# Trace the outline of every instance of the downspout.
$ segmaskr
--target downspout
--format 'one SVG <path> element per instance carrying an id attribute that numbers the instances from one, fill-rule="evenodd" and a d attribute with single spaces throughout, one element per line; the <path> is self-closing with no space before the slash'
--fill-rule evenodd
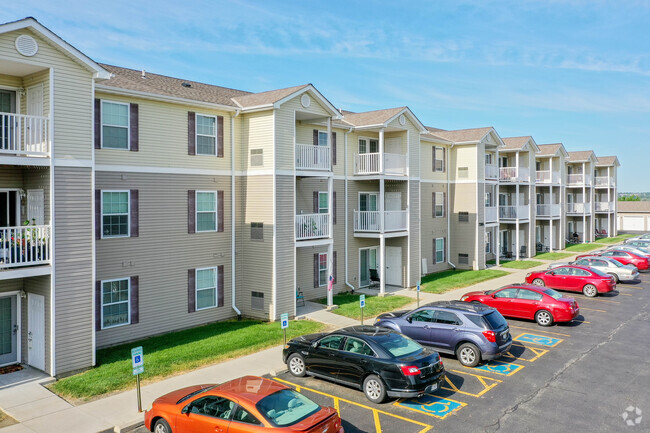
<path id="1" fill-rule="evenodd" d="M 344 217 L 345 225 L 345 285 L 350 288 L 354 294 L 355 287 L 349 283 L 348 278 L 348 262 L 349 264 L 348 255 L 348 220 L 349 222 L 348 213 L 348 170 L 347 166 L 348 158 L 348 136 L 351 132 L 353 128 L 351 126 L 348 131 L 344 135 L 344 153 L 345 151 L 344 160 L 344 185 L 345 207 L 345 219 Z"/>
<path id="2" fill-rule="evenodd" d="M 451 158 L 451 149 L 455 146 L 452 143 L 447 152 L 447 161 L 445 161 L 446 165 L 447 177 L 447 192 L 446 196 L 447 200 L 447 203 L 445 203 L 446 208 L 447 222 L 447 229 L 446 254 L 447 262 L 455 271 L 457 266 L 450 261 L 451 243 L 450 229 L 451 211 L 449 204 L 450 202 L 450 170 L 451 166 L 450 162 Z"/>
<path id="3" fill-rule="evenodd" d="M 242 315 L 240 310 L 236 306 L 236 237 L 235 233 L 236 221 L 235 219 L 236 215 L 235 206 L 236 202 L 235 169 L 235 136 L 234 132 L 235 126 L 235 118 L 240 114 L 240 110 L 238 108 L 233 116 L 231 116 L 231 225 L 232 223 L 231 232 L 231 292 L 232 308 L 237 314 L 238 321 L 242 319 Z"/>

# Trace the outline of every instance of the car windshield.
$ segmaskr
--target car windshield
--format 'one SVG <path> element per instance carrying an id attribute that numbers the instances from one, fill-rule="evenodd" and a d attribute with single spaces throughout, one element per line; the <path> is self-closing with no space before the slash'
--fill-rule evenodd
<path id="1" fill-rule="evenodd" d="M 420 351 L 424 348 L 418 343 L 405 336 L 395 333 L 391 333 L 387 335 L 377 339 L 377 343 L 390 353 L 393 356 L 397 358 L 415 353 Z"/>
<path id="2" fill-rule="evenodd" d="M 260 400 L 256 405 L 260 413 L 273 425 L 277 427 L 289 426 L 295 424 L 320 410 L 320 406 L 301 394 L 291 389 L 285 389 L 276 392 Z"/>
<path id="3" fill-rule="evenodd" d="M 617 267 L 621 267 L 624 265 L 622 264 L 616 260 L 607 260 L 608 263 L 612 264 Z"/>
<path id="4" fill-rule="evenodd" d="M 489 329 L 499 329 L 503 327 L 507 327 L 507 323 L 503 316 L 497 311 L 493 311 L 483 316 L 489 325 Z"/>
<path id="5" fill-rule="evenodd" d="M 549 289 L 544 290 L 544 293 L 556 300 L 562 298 L 562 295 L 558 292 L 554 290 L 549 288 Z"/>

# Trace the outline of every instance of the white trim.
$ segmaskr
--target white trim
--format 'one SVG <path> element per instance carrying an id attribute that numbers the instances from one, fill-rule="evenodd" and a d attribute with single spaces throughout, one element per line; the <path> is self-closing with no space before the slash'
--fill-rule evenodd
<path id="1" fill-rule="evenodd" d="M 5 165 L 35 166 L 40 166 L 49 167 L 51 158 L 35 157 L 6 156 L 4 153 L 0 157 L 0 164 Z"/>
<path id="2" fill-rule="evenodd" d="M 442 236 L 444 237 L 440 237 L 434 238 L 435 245 L 435 249 L 434 253 L 433 262 L 434 265 L 441 263 L 445 263 L 447 260 L 445 248 L 446 246 L 446 237 Z M 438 262 L 437 258 L 438 248 L 437 242 L 438 240 L 442 240 L 443 244 L 443 248 L 441 251 L 443 255 L 443 260 Z"/>
<path id="3" fill-rule="evenodd" d="M 5 364 L 0 364 L 0 367 L 7 365 L 10 365 L 18 363 L 22 363 L 22 314 L 21 316 L 22 309 L 20 291 L 13 291 L 9 292 L 0 292 L 0 297 L 7 297 L 16 296 L 16 323 L 17 327 L 16 338 L 16 360 Z"/>
<path id="4" fill-rule="evenodd" d="M 272 308 L 270 321 L 275 321 L 277 317 L 277 201 L 276 162 L 277 149 L 276 136 L 276 112 L 274 109 L 272 119 L 273 119 L 272 128 L 272 204 L 272 222 L 273 226 L 272 245 L 272 298 Z"/>
<path id="5" fill-rule="evenodd" d="M 100 283 L 100 325 L 100 329 L 104 330 L 123 326 L 131 324 L 131 277 L 124 277 L 115 279 L 101 280 Z M 127 282 L 127 292 L 128 296 L 127 303 L 128 309 L 127 318 L 127 322 L 114 325 L 110 326 L 104 326 L 104 316 L 103 311 L 104 305 L 103 299 L 104 287 L 104 283 L 109 283 L 117 281 L 124 281 L 125 279 Z M 105 305 L 110 305 L 121 304 L 125 301 L 116 302 L 107 304 Z"/>
<path id="6" fill-rule="evenodd" d="M 233 172 L 230 170 L 220 170 L 170 167 L 142 166 L 120 165 L 98 164 L 95 167 L 96 171 L 117 172 L 147 173 L 156 174 L 169 174 L 192 175 L 225 176 L 230 176 Z M 245 176 L 245 172 L 236 172 L 236 175 Z"/>
<path id="7" fill-rule="evenodd" d="M 100 114 L 100 148 L 103 149 L 119 150 L 124 151 L 131 151 L 131 144 L 130 139 L 131 133 L 130 114 L 131 116 L 130 107 L 130 103 L 125 103 L 125 102 L 100 99 L 100 105 L 101 109 Z M 105 102 L 109 104 L 121 105 L 127 107 L 127 126 L 106 124 L 106 126 L 117 128 L 126 128 L 127 132 L 127 148 L 111 147 L 105 147 L 104 144 L 103 128 L 104 124 L 103 117 L 104 113 L 104 109 L 103 105 Z"/>
<path id="8" fill-rule="evenodd" d="M 94 163 L 92 159 L 88 160 L 82 159 L 84 160 L 75 159 L 61 158 L 52 159 L 55 166 L 62 167 L 87 168 L 93 168 Z M 36 158 L 30 158 L 30 162 L 34 160 Z M 35 164 L 28 164 L 31 165 L 37 165 Z M 119 150 L 118 148 L 114 150 Z"/>
<path id="9" fill-rule="evenodd" d="M 197 112 L 195 115 L 195 149 L 195 154 L 201 156 L 217 156 L 218 150 L 218 122 L 217 117 L 219 116 L 199 113 Z M 201 117 L 214 119 L 214 136 L 202 134 L 199 134 L 198 129 L 198 119 L 199 115 Z M 210 137 L 214 137 L 214 153 L 199 153 L 198 148 L 198 136 Z"/>
<path id="10" fill-rule="evenodd" d="M 101 239 L 126 238 L 131 236 L 131 204 L 130 202 L 131 198 L 130 194 L 130 190 L 110 190 L 100 190 L 100 215 L 101 219 L 100 226 L 100 233 Z M 103 192 L 120 193 L 127 193 L 127 202 L 128 208 L 127 215 L 128 217 L 127 234 L 123 235 L 104 236 L 103 223 Z"/>
<path id="11" fill-rule="evenodd" d="M 50 244 L 51 275 L 50 279 L 51 283 L 50 294 L 50 318 L 51 322 L 50 343 L 50 374 L 55 377 L 56 373 L 56 291 L 56 275 L 55 271 L 56 255 L 56 236 L 55 216 L 56 212 L 54 204 L 55 198 L 55 155 L 54 116 L 54 68 L 50 68 L 49 73 L 49 100 L 50 102 L 49 113 L 50 123 L 49 121 L 50 153 L 51 157 L 49 161 L 50 177 L 50 198 L 49 202 L 50 210 L 50 220 L 51 226 L 50 231 L 51 237 Z M 95 280 L 93 279 L 91 283 L 93 286 L 91 290 L 94 294 L 94 288 Z M 94 203 L 94 189 L 91 193 L 92 200 Z M 95 307 L 93 303 L 93 312 Z M 94 321 L 92 325 L 94 330 Z"/>
<path id="12" fill-rule="evenodd" d="M 328 276 L 329 262 L 329 257 L 328 252 L 324 252 L 323 254 L 322 252 L 317 254 L 319 254 L 319 263 L 318 267 L 319 275 L 319 288 L 324 287 L 328 285 L 329 275 Z M 321 256 L 325 256 L 325 268 L 321 270 Z M 321 271 L 322 271 L 324 270 L 326 274 L 324 284 L 321 280 Z"/>
<path id="13" fill-rule="evenodd" d="M 211 266 L 213 267 L 197 268 L 195 270 L 195 286 L 194 295 L 195 299 L 194 301 L 195 311 L 201 311 L 210 309 L 217 308 L 219 304 L 219 292 L 218 287 L 219 273 L 218 266 Z M 201 308 L 198 308 L 198 272 L 206 270 L 214 270 L 214 279 L 215 303 L 213 306 L 209 306 Z M 211 288 L 204 288 L 200 290 L 208 290 Z"/>
<path id="14" fill-rule="evenodd" d="M 195 211 L 194 215 L 195 221 L 195 233 L 217 232 L 219 227 L 218 210 L 219 203 L 218 202 L 218 190 L 195 190 Z M 214 212 L 215 214 L 215 230 L 198 230 L 198 194 L 201 193 L 207 193 L 214 194 L 214 198 L 215 208 Z M 212 213 L 207 211 L 202 211 L 202 213 Z"/>
<path id="15" fill-rule="evenodd" d="M 103 84 L 97 84 L 96 88 L 101 93 L 106 93 L 114 95 L 127 96 L 133 96 L 149 100 L 165 102 L 179 103 L 192 106 L 196 106 L 205 108 L 221 110 L 229 112 L 235 112 L 240 111 L 237 107 L 195 100 L 152 93 L 114 87 Z"/>
<path id="16" fill-rule="evenodd" d="M 97 277 L 96 264 L 97 264 L 96 243 L 96 236 L 94 232 L 98 222 L 96 220 L 96 202 L 95 198 L 96 182 L 96 172 L 95 168 L 96 156 L 96 150 L 94 144 L 91 147 L 91 160 L 92 164 L 91 181 L 91 225 L 93 232 L 91 237 L 92 259 L 92 267 L 91 271 L 92 277 L 92 283 L 94 286 Z M 92 307 L 91 310 L 91 333 L 92 337 L 91 342 L 92 349 L 91 358 L 91 365 L 96 366 L 96 328 L 95 324 L 97 319 L 96 316 L 96 304 L 99 300 L 96 297 L 96 290 L 91 290 Z M 89 102 L 92 119 L 95 119 L 95 107 L 94 98 Z M 96 137 L 95 122 L 93 121 L 91 125 L 92 137 Z M 93 79 L 92 84 L 92 94 L 95 95 L 95 82 Z M 54 202 L 51 195 L 51 202 Z M 55 156 L 52 153 L 52 158 Z"/>

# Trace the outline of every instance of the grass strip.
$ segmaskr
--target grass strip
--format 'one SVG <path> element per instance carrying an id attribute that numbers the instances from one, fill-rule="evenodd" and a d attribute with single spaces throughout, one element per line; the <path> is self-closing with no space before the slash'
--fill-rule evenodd
<path id="1" fill-rule="evenodd" d="M 549 252 L 544 253 L 536 254 L 535 259 L 546 260 L 557 260 L 567 258 L 573 256 L 573 254 L 569 253 Z"/>
<path id="2" fill-rule="evenodd" d="M 569 246 L 565 248 L 565 251 L 580 252 L 585 252 L 595 250 L 601 248 L 605 245 L 598 243 L 589 243 L 587 244 L 576 244 Z"/>
<path id="3" fill-rule="evenodd" d="M 528 269 L 534 267 L 539 266 L 543 264 L 543 262 L 528 260 L 521 260 L 517 261 L 512 261 L 502 262 L 500 265 L 501 267 L 517 269 Z"/>
<path id="4" fill-rule="evenodd" d="M 470 286 L 488 280 L 504 276 L 510 274 L 502 270 L 486 269 L 488 270 L 448 270 L 429 274 L 422 277 L 421 282 L 421 290 L 425 292 L 434 293 L 443 293 L 455 289 Z"/>
<path id="5" fill-rule="evenodd" d="M 411 303 L 415 302 L 413 298 L 395 295 L 382 297 L 376 296 L 365 296 L 364 318 L 374 317 L 382 313 L 392 311 Z M 331 312 L 353 319 L 360 320 L 361 316 L 359 294 L 354 294 L 346 293 L 333 296 L 333 303 L 339 307 Z M 320 304 L 327 304 L 327 299 L 319 299 Z"/>

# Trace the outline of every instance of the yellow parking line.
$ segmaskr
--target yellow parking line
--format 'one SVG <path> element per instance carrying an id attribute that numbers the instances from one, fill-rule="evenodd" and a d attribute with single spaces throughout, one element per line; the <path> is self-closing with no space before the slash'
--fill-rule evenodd
<path id="1" fill-rule="evenodd" d="M 539 329 L 533 329 L 535 330 L 525 327 L 517 326 L 513 325 L 509 325 L 510 328 L 514 328 L 523 329 L 527 330 L 531 332 L 537 332 L 554 335 L 559 335 L 569 337 L 572 335 L 567 334 L 554 332 L 546 331 Z"/>
<path id="2" fill-rule="evenodd" d="M 618 295 L 621 296 L 633 296 L 635 295 L 624 293 L 618 292 Z"/>
<path id="3" fill-rule="evenodd" d="M 373 410 L 373 415 L 376 431 L 376 433 L 380 433 L 382 432 L 378 414 L 377 410 Z"/>
<path id="4" fill-rule="evenodd" d="M 572 322 L 582 323 L 586 323 L 588 324 L 592 322 L 588 321 L 580 320 L 576 319 L 573 319 Z"/>
<path id="5" fill-rule="evenodd" d="M 623 288 L 627 288 L 639 290 L 644 290 L 644 288 L 643 287 L 639 287 L 628 285 L 619 285 L 621 284 L 617 285 L 617 288 L 621 287 Z"/>
<path id="6" fill-rule="evenodd" d="M 580 307 L 580 310 L 585 310 L 590 311 L 601 312 L 603 313 L 607 312 L 606 310 L 594 309 L 584 307 Z"/>
<path id="7" fill-rule="evenodd" d="M 611 303 L 615 303 L 620 304 L 620 302 L 616 301 L 609 300 L 605 299 L 597 299 L 590 297 L 583 297 L 582 300 L 587 300 L 601 302 Z"/>
<path id="8" fill-rule="evenodd" d="M 340 418 L 341 416 L 341 414 L 339 400 L 338 398 L 334 398 L 334 407 L 337 412 L 339 416 Z"/>
<path id="9" fill-rule="evenodd" d="M 549 352 L 547 349 L 536 348 L 527 346 L 518 342 L 513 342 L 513 346 L 523 347 L 533 352 L 536 356 L 532 358 L 528 359 L 521 358 L 513 356 L 509 351 L 503 356 L 506 357 L 516 359 L 529 362 L 534 362 L 542 356 Z"/>
<path id="10" fill-rule="evenodd" d="M 458 393 L 474 397 L 480 397 L 491 389 L 495 387 L 503 381 L 489 377 L 471 373 L 463 372 L 456 370 L 448 370 L 455 373 L 463 375 L 468 375 L 476 377 L 482 385 L 483 385 L 484 389 L 477 393 L 473 393 L 462 391 L 450 380 L 448 376 L 445 377 L 446 382 L 452 387 L 448 388 L 443 386 L 440 388 L 448 390 Z M 486 383 L 486 379 L 494 383 L 488 384 Z"/>

